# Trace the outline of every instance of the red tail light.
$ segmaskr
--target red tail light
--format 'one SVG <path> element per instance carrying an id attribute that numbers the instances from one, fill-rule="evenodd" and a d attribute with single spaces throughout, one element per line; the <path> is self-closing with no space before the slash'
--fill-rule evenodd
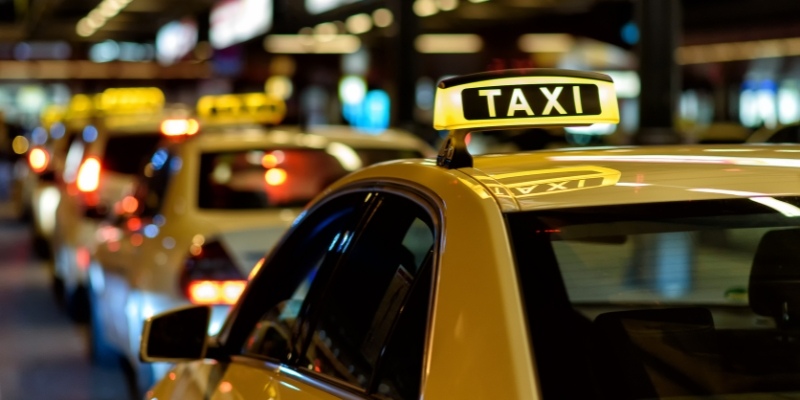
<path id="1" fill-rule="evenodd" d="M 203 280 L 198 281 L 190 281 L 187 293 L 190 301 L 195 304 L 227 304 L 232 305 L 236 302 L 246 287 L 246 281 L 240 280 L 219 281 Z"/>
<path id="2" fill-rule="evenodd" d="M 50 159 L 48 152 L 41 148 L 36 147 L 29 152 L 28 157 L 29 165 L 34 172 L 39 173 L 43 172 L 47 167 L 49 163 Z"/>
<path id="3" fill-rule="evenodd" d="M 77 187 L 82 192 L 92 192 L 98 189 L 101 169 L 100 163 L 98 159 L 94 157 L 90 157 L 83 162 L 79 169 L 77 180 Z"/>
<path id="4" fill-rule="evenodd" d="M 212 241 L 203 245 L 200 251 L 190 254 L 184 265 L 179 281 L 181 288 L 189 300 L 195 304 L 234 304 L 245 289 L 247 281 L 229 256 L 220 242 Z"/>

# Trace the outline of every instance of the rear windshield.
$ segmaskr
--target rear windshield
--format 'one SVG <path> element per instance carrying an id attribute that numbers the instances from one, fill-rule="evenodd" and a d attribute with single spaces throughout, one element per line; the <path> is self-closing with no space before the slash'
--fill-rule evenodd
<path id="1" fill-rule="evenodd" d="M 515 253 L 534 354 L 545 399 L 564 398 L 625 399 L 678 398 L 749 399 L 798 398 L 800 394 L 800 217 L 800 197 L 756 197 L 740 199 L 682 202 L 516 213 L 506 216 Z"/>
<path id="2" fill-rule="evenodd" d="M 201 159 L 198 206 L 204 209 L 248 209 L 303 206 L 330 184 L 354 170 L 374 163 L 402 158 L 419 158 L 423 155 L 415 150 L 389 149 L 354 149 L 345 145 L 336 143 L 324 149 L 257 149 L 227 152 L 203 153 Z"/>
<path id="3" fill-rule="evenodd" d="M 135 174 L 140 172 L 143 162 L 144 157 L 148 156 L 153 153 L 161 137 L 158 132 L 130 135 L 118 135 L 110 136 L 107 142 L 103 156 L 102 164 L 105 170 L 125 174 Z"/>

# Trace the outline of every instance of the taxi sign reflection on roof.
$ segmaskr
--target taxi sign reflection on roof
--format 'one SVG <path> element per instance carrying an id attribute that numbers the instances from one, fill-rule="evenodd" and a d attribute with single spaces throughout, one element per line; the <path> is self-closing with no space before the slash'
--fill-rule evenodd
<path id="1" fill-rule="evenodd" d="M 599 73 L 553 69 L 516 69 L 481 73 L 442 80 L 437 89 L 434 112 L 434 128 L 442 130 L 482 130 L 539 126 L 565 126 L 588 125 L 596 123 L 619 123 L 619 114 L 616 96 L 611 78 Z"/>

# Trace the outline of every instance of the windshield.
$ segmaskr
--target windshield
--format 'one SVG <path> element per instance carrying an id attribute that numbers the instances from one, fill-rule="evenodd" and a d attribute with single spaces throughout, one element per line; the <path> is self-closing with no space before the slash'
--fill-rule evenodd
<path id="1" fill-rule="evenodd" d="M 507 214 L 507 221 L 513 245 L 535 358 L 544 398 L 644 399 L 649 398 L 772 398 L 800 392 L 800 218 L 800 197 L 736 199 L 595 207 Z"/>
<path id="2" fill-rule="evenodd" d="M 339 143 L 333 143 L 324 149 L 256 149 L 225 152 L 205 153 L 201 155 L 201 164 L 198 201 L 199 208 L 208 209 L 251 209 L 275 207 L 302 207 L 330 184 L 354 170 L 374 163 L 402 158 L 419 158 L 423 155 L 414 149 L 355 149 Z"/>

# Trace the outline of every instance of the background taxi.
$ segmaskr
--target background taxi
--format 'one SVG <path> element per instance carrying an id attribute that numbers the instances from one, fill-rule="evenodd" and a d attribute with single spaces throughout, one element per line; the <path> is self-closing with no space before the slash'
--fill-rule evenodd
<path id="1" fill-rule="evenodd" d="M 613 148 L 522 153 L 473 157 L 464 149 L 468 130 L 540 124 L 582 124 L 616 119 L 616 99 L 607 76 L 557 70 L 516 70 L 453 78 L 439 84 L 435 126 L 452 130 L 437 159 L 389 163 L 361 170 L 334 184 L 308 208 L 260 266 L 217 337 L 206 338 L 209 308 L 189 307 L 151 318 L 144 329 L 141 355 L 145 360 L 182 361 L 147 394 L 151 399 L 236 398 L 332 399 L 336 398 L 425 399 L 480 398 L 523 399 L 627 399 L 729 395 L 771 397 L 800 391 L 795 338 L 800 319 L 796 294 L 795 247 L 799 238 L 800 187 L 795 170 L 800 164 L 796 148 L 752 146 Z"/>
<path id="2" fill-rule="evenodd" d="M 85 320 L 88 316 L 86 285 L 90 255 L 94 251 L 97 227 L 107 216 L 115 203 L 132 191 L 135 174 L 139 171 L 143 159 L 152 152 L 161 137 L 159 128 L 166 115 L 186 115 L 185 106 L 165 106 L 163 93 L 158 88 L 113 88 L 91 97 L 85 95 L 73 108 L 83 113 L 84 117 L 72 123 L 67 136 L 69 143 L 60 177 L 61 182 L 52 240 L 53 256 L 53 282 L 57 295 L 62 298 L 70 315 L 79 320 Z"/>
<path id="3" fill-rule="evenodd" d="M 258 110 L 270 101 L 265 95 L 247 94 L 239 97 L 251 102 L 252 107 L 234 108 L 253 112 L 230 116 L 231 110 L 215 112 L 213 118 L 194 120 L 168 120 L 162 125 L 164 138 L 150 157 L 133 195 L 123 198 L 116 207 L 120 217 L 115 223 L 102 226 L 95 233 L 102 240 L 92 258 L 89 275 L 92 345 L 93 357 L 97 362 L 114 361 L 119 354 L 132 366 L 140 386 L 146 389 L 153 379 L 164 374 L 138 361 L 140 334 L 145 319 L 175 306 L 192 303 L 213 305 L 214 313 L 209 331 L 217 333 L 230 306 L 238 300 L 250 271 L 263 255 L 264 251 L 278 241 L 305 204 L 332 182 L 357 169 L 381 161 L 432 155 L 432 149 L 417 137 L 404 132 L 391 130 L 378 135 L 367 135 L 346 127 L 320 127 L 302 131 L 295 127 L 266 128 L 253 122 L 276 122 L 270 110 Z M 235 101 L 228 94 L 221 102 Z"/>

